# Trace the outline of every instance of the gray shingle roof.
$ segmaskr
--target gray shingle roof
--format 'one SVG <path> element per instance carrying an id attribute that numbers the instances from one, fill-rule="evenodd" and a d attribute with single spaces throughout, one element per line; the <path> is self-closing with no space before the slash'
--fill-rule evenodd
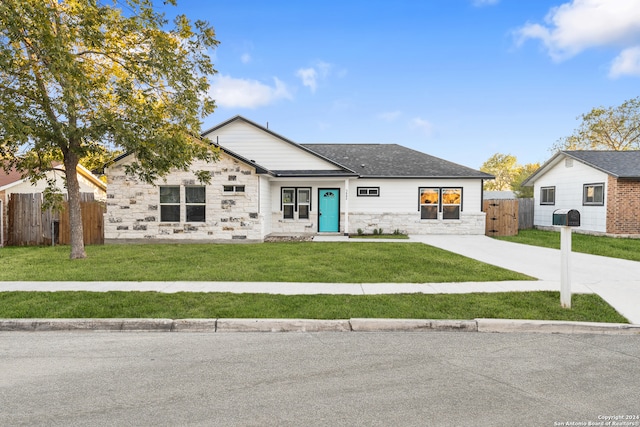
<path id="1" fill-rule="evenodd" d="M 640 178 L 640 151 L 563 151 L 566 155 L 578 160 L 586 164 L 618 178 Z"/>
<path id="2" fill-rule="evenodd" d="M 488 174 L 451 162 L 396 144 L 301 144 L 302 146 L 319 154 L 357 173 L 362 177 L 409 178 L 469 178 L 490 179 L 495 178 Z"/>

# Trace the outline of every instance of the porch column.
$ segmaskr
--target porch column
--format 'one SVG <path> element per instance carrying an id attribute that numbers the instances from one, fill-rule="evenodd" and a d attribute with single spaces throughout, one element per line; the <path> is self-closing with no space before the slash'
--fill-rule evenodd
<path id="1" fill-rule="evenodd" d="M 348 235 L 349 225 L 349 180 L 347 177 L 345 180 L 345 196 L 344 217 L 344 235 Z"/>

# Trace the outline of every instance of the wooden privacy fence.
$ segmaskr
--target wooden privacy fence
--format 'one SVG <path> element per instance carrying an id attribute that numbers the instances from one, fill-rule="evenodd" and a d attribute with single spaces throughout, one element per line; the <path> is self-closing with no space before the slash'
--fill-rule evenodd
<path id="1" fill-rule="evenodd" d="M 484 200 L 483 209 L 486 214 L 486 230 L 485 234 L 488 236 L 506 236 L 517 235 L 519 229 L 533 228 L 533 215 L 534 199 L 490 199 Z"/>
<path id="2" fill-rule="evenodd" d="M 10 194 L 8 206 L 8 245 L 15 246 L 70 244 L 70 231 L 68 209 L 68 203 L 64 201 L 62 211 L 42 210 L 42 193 L 31 193 L 29 194 Z M 103 222 L 104 208 L 102 203 L 93 200 L 93 193 L 81 193 L 81 203 L 84 239 L 84 244 L 104 244 L 104 233 Z"/>

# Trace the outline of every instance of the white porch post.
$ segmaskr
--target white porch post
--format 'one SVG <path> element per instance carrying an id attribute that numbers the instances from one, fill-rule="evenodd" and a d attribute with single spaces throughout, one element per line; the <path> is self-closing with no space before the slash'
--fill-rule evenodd
<path id="1" fill-rule="evenodd" d="M 344 235 L 348 235 L 349 233 L 349 182 L 349 178 L 345 179 L 345 196 L 344 217 Z"/>

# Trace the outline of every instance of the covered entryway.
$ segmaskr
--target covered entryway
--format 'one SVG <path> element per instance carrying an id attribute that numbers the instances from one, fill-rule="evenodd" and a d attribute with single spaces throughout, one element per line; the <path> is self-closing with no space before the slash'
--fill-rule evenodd
<path id="1" fill-rule="evenodd" d="M 339 188 L 334 188 L 330 189 L 319 189 L 318 197 L 319 201 L 319 211 L 318 232 L 339 232 L 340 192 Z"/>

